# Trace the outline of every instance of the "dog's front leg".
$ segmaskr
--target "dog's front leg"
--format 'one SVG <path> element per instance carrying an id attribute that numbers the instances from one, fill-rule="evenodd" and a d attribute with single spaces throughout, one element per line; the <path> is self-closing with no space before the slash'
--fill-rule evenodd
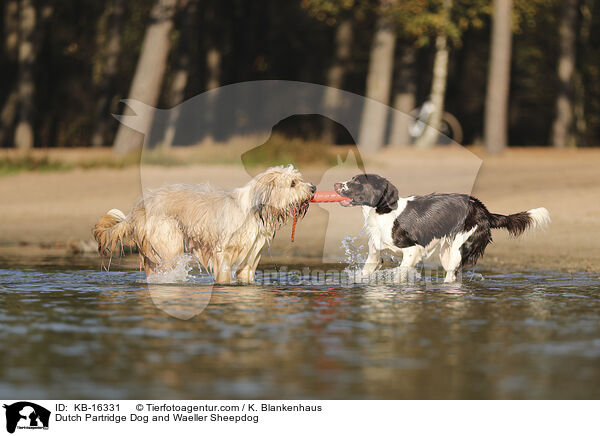
<path id="1" fill-rule="evenodd" d="M 215 282 L 218 284 L 227 284 L 231 283 L 231 266 L 229 265 L 223 265 L 225 264 L 221 265 L 218 271 L 215 271 Z"/>
<path id="2" fill-rule="evenodd" d="M 254 283 L 255 273 L 258 264 L 260 260 L 260 253 L 259 255 L 255 255 L 255 257 L 251 259 L 248 259 L 248 263 L 237 273 L 238 282 L 246 284 Z"/>
<path id="3" fill-rule="evenodd" d="M 363 277 L 368 276 L 374 272 L 380 267 L 382 263 L 382 259 L 380 254 L 380 250 L 377 249 L 370 239 L 369 242 L 369 252 L 368 257 L 361 271 L 361 274 Z"/>
<path id="4" fill-rule="evenodd" d="M 260 251 L 259 251 L 250 267 L 249 274 L 249 283 L 253 283 L 254 281 L 255 276 L 255 272 L 259 263 L 261 256 Z"/>
<path id="5" fill-rule="evenodd" d="M 231 283 L 232 276 L 231 265 L 231 260 L 229 255 L 222 253 L 216 255 L 213 264 L 213 272 L 216 284 L 227 284 Z"/>
<path id="6" fill-rule="evenodd" d="M 244 267 L 237 272 L 237 278 L 238 282 L 244 284 L 251 283 L 250 276 L 250 267 L 249 265 L 245 265 Z"/>
<path id="7" fill-rule="evenodd" d="M 265 243 L 265 239 L 259 236 L 249 251 L 243 264 L 240 269 L 237 273 L 237 278 L 240 283 L 246 283 L 246 284 L 254 282 L 255 274 L 256 269 L 261 257 L 260 253 Z"/>

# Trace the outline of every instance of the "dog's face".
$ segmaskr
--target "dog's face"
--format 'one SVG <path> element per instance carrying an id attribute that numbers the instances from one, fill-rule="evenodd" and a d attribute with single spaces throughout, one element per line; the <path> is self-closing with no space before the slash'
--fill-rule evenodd
<path id="1" fill-rule="evenodd" d="M 273 167 L 255 177 L 253 181 L 253 200 L 255 209 L 257 210 L 261 219 L 279 223 L 283 223 L 289 218 L 296 216 L 301 217 L 307 212 L 309 200 L 313 197 L 316 187 L 310 183 L 304 181 L 300 172 L 290 165 L 284 166 Z"/>
<path id="2" fill-rule="evenodd" d="M 378 213 L 388 213 L 397 207 L 398 197 L 398 190 L 388 180 L 380 176 L 373 174 L 359 174 L 350 180 L 334 184 L 334 188 L 337 193 L 343 196 L 350 198 L 350 200 L 339 203 L 344 206 L 367 206 L 376 208 Z"/>

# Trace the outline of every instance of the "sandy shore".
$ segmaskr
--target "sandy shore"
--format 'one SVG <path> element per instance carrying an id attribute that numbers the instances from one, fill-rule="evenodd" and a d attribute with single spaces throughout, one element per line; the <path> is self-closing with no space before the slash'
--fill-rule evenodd
<path id="1" fill-rule="evenodd" d="M 484 156 L 478 149 L 439 149 L 422 152 L 398 149 L 363 157 L 368 171 L 379 173 L 391 179 L 405 196 L 430 192 L 470 192 L 482 200 L 492 212 L 509 213 L 544 206 L 551 212 L 552 224 L 548 231 L 516 240 L 509 238 L 504 231 L 494 231 L 495 242 L 487 250 L 481 265 L 512 265 L 516 267 L 600 272 L 600 150 L 513 149 L 500 156 Z M 241 165 L 197 165 L 170 167 L 154 166 L 132 166 L 121 169 L 79 169 L 63 172 L 27 172 L 0 178 L 0 250 L 26 254 L 28 246 L 62 246 L 92 239 L 90 230 L 98 217 L 112 207 L 127 212 L 145 189 L 168 183 L 195 183 L 207 180 L 218 187 L 229 188 L 239 186 L 246 182 L 256 170 L 247 170 Z M 299 224 L 294 245 L 289 242 L 290 228 L 282 228 L 263 258 L 265 263 L 283 259 L 289 261 L 338 261 L 345 258 L 340 243 L 345 236 L 359 236 L 353 244 L 362 245 L 366 240 L 360 233 L 363 222 L 359 208 L 344 208 L 336 204 L 311 207 L 305 220 Z M 334 181 L 343 180 L 359 172 L 356 165 L 351 161 L 332 168 L 302 168 L 305 177 L 318 184 L 320 189 L 330 189 Z"/>

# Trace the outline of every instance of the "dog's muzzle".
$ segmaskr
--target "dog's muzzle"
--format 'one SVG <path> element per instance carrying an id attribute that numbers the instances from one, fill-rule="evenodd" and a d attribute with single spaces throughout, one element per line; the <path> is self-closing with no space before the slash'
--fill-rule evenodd
<path id="1" fill-rule="evenodd" d="M 339 183 L 334 183 L 334 190 L 340 195 L 347 197 L 349 197 L 348 193 L 343 191 L 347 190 L 347 188 L 346 183 L 341 183 L 337 182 Z M 348 201 L 344 201 L 340 202 L 340 205 L 345 206 L 349 206 L 353 205 L 352 199 Z"/>

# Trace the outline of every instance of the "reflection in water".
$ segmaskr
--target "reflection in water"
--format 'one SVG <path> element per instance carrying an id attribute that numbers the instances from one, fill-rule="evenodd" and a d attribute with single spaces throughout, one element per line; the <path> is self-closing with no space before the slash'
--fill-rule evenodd
<path id="1" fill-rule="evenodd" d="M 201 313 L 207 306 L 210 303 L 212 291 L 212 285 L 195 285 L 191 286 L 181 285 L 168 285 L 148 284 L 148 288 L 150 296 L 155 306 L 164 311 L 173 317 L 184 320 L 187 320 Z"/>
<path id="2" fill-rule="evenodd" d="M 423 281 L 407 285 L 332 285 L 335 271 L 309 285 L 306 275 L 284 285 L 266 275 L 261 286 L 214 286 L 204 283 L 146 285 L 140 272 L 101 272 L 95 269 L 95 258 L 88 263 L 57 267 L 57 262 L 42 261 L 35 267 L 13 264 L 0 270 L 0 346 L 4 353 L 0 367 L 0 397 L 9 398 L 503 398 L 599 398 L 600 392 L 600 305 L 597 279 L 588 276 L 545 272 L 484 272 L 485 281 L 476 277 L 461 284 L 439 284 Z"/>

